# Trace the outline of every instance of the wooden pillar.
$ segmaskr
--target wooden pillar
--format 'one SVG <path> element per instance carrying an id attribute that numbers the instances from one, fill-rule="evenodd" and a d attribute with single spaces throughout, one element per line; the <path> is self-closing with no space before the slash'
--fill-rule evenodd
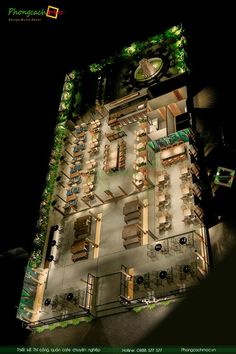
<path id="1" fill-rule="evenodd" d="M 150 235 L 154 241 L 158 240 L 158 237 L 153 234 L 150 230 L 146 231 L 148 232 L 148 235 Z"/>
<path id="2" fill-rule="evenodd" d="M 81 281 L 87 284 L 91 285 L 93 284 L 86 282 L 88 281 L 81 278 L 80 281 Z"/>
<path id="3" fill-rule="evenodd" d="M 139 199 L 139 201 L 143 208 L 145 208 L 149 205 L 145 203 L 145 205 L 142 201 L 142 200 Z"/>
<path id="4" fill-rule="evenodd" d="M 69 151 L 65 149 L 65 152 L 71 156 L 73 158 L 72 154 L 69 152 L 67 152 Z"/>
<path id="5" fill-rule="evenodd" d="M 65 200 L 57 194 L 56 196 L 60 199 L 65 203 L 67 203 L 66 200 Z"/>
<path id="6" fill-rule="evenodd" d="M 108 190 L 104 191 L 106 194 L 110 196 L 115 200 L 115 198 L 112 192 Z"/>
<path id="7" fill-rule="evenodd" d="M 36 312 L 36 311 L 27 307 L 24 307 L 24 311 L 25 310 L 33 314 L 37 313 Z"/>
<path id="8" fill-rule="evenodd" d="M 142 187 L 137 186 L 134 182 L 133 180 L 132 183 L 135 187 L 136 188 L 140 191 L 141 191 Z"/>
<path id="9" fill-rule="evenodd" d="M 124 195 L 128 196 L 129 194 L 125 191 L 124 191 L 122 187 L 118 186 L 118 187 L 122 192 Z"/>
<path id="10" fill-rule="evenodd" d="M 98 247 L 98 244 L 97 244 L 88 238 L 85 239 L 85 240 L 90 243 L 95 247 Z"/>
<path id="11" fill-rule="evenodd" d="M 70 179 L 71 178 L 62 171 L 61 172 L 66 178 Z"/>
<path id="12" fill-rule="evenodd" d="M 86 202 L 82 197 L 81 199 L 90 209 L 91 205 L 90 204 Z"/>
<path id="13" fill-rule="evenodd" d="M 97 221 L 99 221 L 102 220 L 90 211 L 89 210 L 89 214 Z"/>
<path id="14" fill-rule="evenodd" d="M 63 216 L 65 216 L 65 215 L 61 210 L 54 206 L 54 209 L 58 212 Z"/>
<path id="15" fill-rule="evenodd" d="M 94 193 L 94 196 L 98 199 L 103 203 L 105 202 L 98 196 L 98 195 Z"/>
<path id="16" fill-rule="evenodd" d="M 120 272 L 128 278 L 127 280 L 131 280 L 132 277 L 133 276 L 121 270 Z"/>
<path id="17" fill-rule="evenodd" d="M 146 231 L 145 232 L 141 226 L 137 224 L 137 228 L 142 232 L 145 234 L 149 231 L 148 230 Z"/>

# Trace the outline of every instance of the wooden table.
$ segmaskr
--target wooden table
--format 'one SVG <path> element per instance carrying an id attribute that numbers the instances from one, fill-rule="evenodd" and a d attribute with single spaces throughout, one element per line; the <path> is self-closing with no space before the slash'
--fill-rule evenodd
<path id="1" fill-rule="evenodd" d="M 160 202 L 164 202 L 166 200 L 166 196 L 165 193 L 158 193 L 157 195 L 159 204 Z"/>
<path id="2" fill-rule="evenodd" d="M 164 224 L 166 221 L 166 216 L 162 215 L 164 216 L 161 216 L 158 218 L 159 224 Z"/>
<path id="3" fill-rule="evenodd" d="M 73 157 L 78 157 L 84 154 L 80 151 L 78 151 L 73 153 Z"/>
<path id="4" fill-rule="evenodd" d="M 146 143 L 142 142 L 141 142 L 137 144 L 137 149 L 138 151 L 143 150 L 147 149 L 146 148 Z"/>
<path id="5" fill-rule="evenodd" d="M 141 214 L 140 213 L 139 211 L 135 211 L 137 212 L 130 213 L 126 215 L 124 219 L 126 223 L 129 221 L 137 219 L 139 219 Z"/>
<path id="6" fill-rule="evenodd" d="M 146 135 L 146 127 L 143 131 L 143 129 L 141 129 L 137 131 L 137 135 L 138 137 Z"/>
<path id="7" fill-rule="evenodd" d="M 157 178 L 157 181 L 160 182 L 164 182 L 165 180 L 165 176 L 163 173 L 161 176 L 160 174 Z"/>
<path id="8" fill-rule="evenodd" d="M 80 176 L 80 171 L 76 171 L 76 172 L 70 174 L 70 178 L 74 178 L 75 177 Z"/>
<path id="9" fill-rule="evenodd" d="M 85 251 L 87 252 L 88 250 L 88 246 L 89 246 L 88 242 L 87 242 L 84 240 L 78 240 L 74 242 L 71 247 L 71 253 L 75 254 L 80 252 Z"/>
<path id="10" fill-rule="evenodd" d="M 77 230 L 78 230 L 85 227 L 89 228 L 91 227 L 92 219 L 91 215 L 88 215 L 84 216 L 77 218 L 74 224 L 74 229 Z"/>
<path id="11" fill-rule="evenodd" d="M 184 217 L 191 216 L 192 214 L 191 209 L 189 208 L 187 208 L 183 210 Z"/>
<path id="12" fill-rule="evenodd" d="M 137 244 L 137 246 L 141 245 L 141 240 L 139 236 L 136 237 L 128 238 L 124 240 L 123 245 L 126 248 L 131 245 Z"/>
<path id="13" fill-rule="evenodd" d="M 75 254 L 72 255 L 72 261 L 75 262 L 79 261 L 81 259 L 87 259 L 88 257 L 88 252 L 85 251 Z"/>
<path id="14" fill-rule="evenodd" d="M 87 133 L 83 132 L 81 132 L 77 134 L 77 138 L 84 137 L 84 135 Z"/>
<path id="15" fill-rule="evenodd" d="M 126 215 L 130 213 L 138 211 L 140 209 L 140 205 L 139 200 L 132 200 L 134 201 L 128 202 L 126 203 L 123 208 L 123 215 Z"/>
<path id="16" fill-rule="evenodd" d="M 183 175 L 184 175 L 188 173 L 188 168 L 189 167 L 185 166 L 183 167 L 182 167 L 180 171 L 182 176 Z"/>
<path id="17" fill-rule="evenodd" d="M 184 195 L 188 195 L 190 193 L 190 189 L 188 185 L 187 185 L 183 187 L 182 190 L 182 194 Z"/>
<path id="18" fill-rule="evenodd" d="M 93 189 L 93 185 L 84 184 L 83 186 L 83 190 L 85 194 L 87 194 Z"/>
<path id="19" fill-rule="evenodd" d="M 67 203 L 73 200 L 76 200 L 77 197 L 76 194 L 72 194 L 72 195 L 67 196 L 66 201 Z"/>
<path id="20" fill-rule="evenodd" d="M 136 165 L 140 166 L 141 165 L 145 165 L 146 163 L 146 158 L 144 158 L 140 156 L 136 159 Z"/>
<path id="21" fill-rule="evenodd" d="M 137 224 L 130 224 L 132 225 L 128 225 L 124 226 L 122 233 L 122 237 L 123 239 L 132 238 L 132 237 L 140 235 L 140 231 L 137 227 Z"/>

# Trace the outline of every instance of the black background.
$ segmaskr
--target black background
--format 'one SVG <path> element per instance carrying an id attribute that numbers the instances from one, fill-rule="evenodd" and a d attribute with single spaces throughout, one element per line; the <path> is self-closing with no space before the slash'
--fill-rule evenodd
<path id="1" fill-rule="evenodd" d="M 5 96 L 1 104 L 1 127 L 2 205 L 3 213 L 0 246 L 1 251 L 20 246 L 30 252 L 38 215 L 39 206 L 46 176 L 53 135 L 65 74 L 88 63 L 92 63 L 109 55 L 135 40 L 140 40 L 160 32 L 177 23 L 182 22 L 186 25 L 191 35 L 190 52 L 195 87 L 200 88 L 209 83 L 215 86 L 218 93 L 217 111 L 222 118 L 228 143 L 235 146 L 232 125 L 234 111 L 232 111 L 229 85 L 233 81 L 234 67 L 233 12 L 225 6 L 214 4 L 208 9 L 204 3 L 189 1 L 187 5 L 180 1 L 174 3 L 146 2 L 141 3 L 135 2 L 78 2 L 78 6 L 73 5 L 73 1 L 53 1 L 47 2 L 38 1 L 32 2 L 9 2 L 1 12 L 3 25 L 2 38 L 2 78 L 1 83 Z M 233 327 L 231 325 L 236 313 L 233 303 L 229 306 L 226 299 L 235 299 L 234 281 L 229 277 L 229 281 L 224 284 L 224 291 L 219 294 L 216 281 L 215 288 L 208 288 L 205 310 L 210 312 L 203 325 L 206 334 L 213 345 L 219 331 L 223 331 L 222 343 L 235 344 Z M 24 261 L 5 262 L 1 265 L 2 293 L 4 300 L 2 343 L 9 344 L 23 342 L 23 335 L 14 319 L 22 283 Z M 49 5 L 59 7 L 65 12 L 58 20 L 48 19 L 38 22 L 26 22 L 16 23 L 8 21 L 8 7 L 27 8 L 45 8 Z M 225 274 L 222 269 L 219 278 L 224 277 L 234 264 L 225 264 Z"/>

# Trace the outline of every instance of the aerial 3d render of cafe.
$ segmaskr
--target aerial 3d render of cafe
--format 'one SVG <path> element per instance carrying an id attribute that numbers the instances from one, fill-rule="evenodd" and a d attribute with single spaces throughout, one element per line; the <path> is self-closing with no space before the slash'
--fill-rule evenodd
<path id="1" fill-rule="evenodd" d="M 201 162 L 201 156 L 195 126 L 190 85 L 190 72 L 187 54 L 187 41 L 184 29 L 181 24 L 144 40 L 131 43 L 117 54 L 67 74 L 62 89 L 54 140 L 43 194 L 32 252 L 27 265 L 17 317 L 30 329 L 65 321 L 76 321 L 81 318 L 89 320 L 100 317 L 129 311 L 136 307 L 185 296 L 209 274 L 209 262 L 208 241 L 204 205 L 205 192 L 203 180 L 205 172 Z"/>

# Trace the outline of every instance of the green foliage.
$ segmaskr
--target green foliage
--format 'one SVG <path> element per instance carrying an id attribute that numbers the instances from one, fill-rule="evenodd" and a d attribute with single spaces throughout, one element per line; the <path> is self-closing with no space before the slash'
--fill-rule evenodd
<path id="1" fill-rule="evenodd" d="M 90 71 L 94 73 L 98 71 L 102 70 L 103 67 L 102 64 L 98 64 L 94 63 L 95 64 L 91 64 L 89 67 Z"/>
<path id="2" fill-rule="evenodd" d="M 148 310 L 149 308 L 151 310 L 156 308 L 157 305 L 154 303 L 152 304 L 148 304 L 147 308 L 148 306 Z"/>
<path id="3" fill-rule="evenodd" d="M 121 53 L 121 57 L 128 58 L 134 56 L 136 53 L 137 55 L 138 49 L 137 45 L 135 42 L 133 43 L 128 47 L 125 47 L 123 48 Z"/>
<path id="4" fill-rule="evenodd" d="M 93 317 L 89 316 L 88 316 L 81 318 L 82 323 L 83 322 L 87 322 L 88 323 L 92 321 L 93 319 Z"/>
<path id="5" fill-rule="evenodd" d="M 72 319 L 71 322 L 72 325 L 77 325 L 81 322 L 80 318 L 74 318 L 76 319 Z"/>
<path id="6" fill-rule="evenodd" d="M 171 302 L 170 300 L 163 300 L 165 301 L 161 301 L 159 304 L 164 306 L 168 306 Z"/>
<path id="7" fill-rule="evenodd" d="M 164 36 L 163 34 L 158 34 L 160 35 L 156 35 L 149 38 L 149 42 L 151 42 L 153 44 L 159 44 L 163 42 Z"/>
<path id="8" fill-rule="evenodd" d="M 141 307 L 134 307 L 133 310 L 135 313 L 139 313 L 143 310 L 144 306 L 139 306 Z"/>
<path id="9" fill-rule="evenodd" d="M 56 329 L 58 327 L 58 323 L 55 323 L 48 325 L 48 327 L 49 330 L 53 330 Z"/>
<path id="10" fill-rule="evenodd" d="M 46 326 L 39 326 L 41 327 L 37 327 L 33 330 L 36 331 L 34 332 L 41 333 L 47 329 Z"/>
<path id="11" fill-rule="evenodd" d="M 70 321 L 66 320 L 65 321 L 59 322 L 59 326 L 63 328 L 65 328 L 69 326 L 70 325 Z"/>

